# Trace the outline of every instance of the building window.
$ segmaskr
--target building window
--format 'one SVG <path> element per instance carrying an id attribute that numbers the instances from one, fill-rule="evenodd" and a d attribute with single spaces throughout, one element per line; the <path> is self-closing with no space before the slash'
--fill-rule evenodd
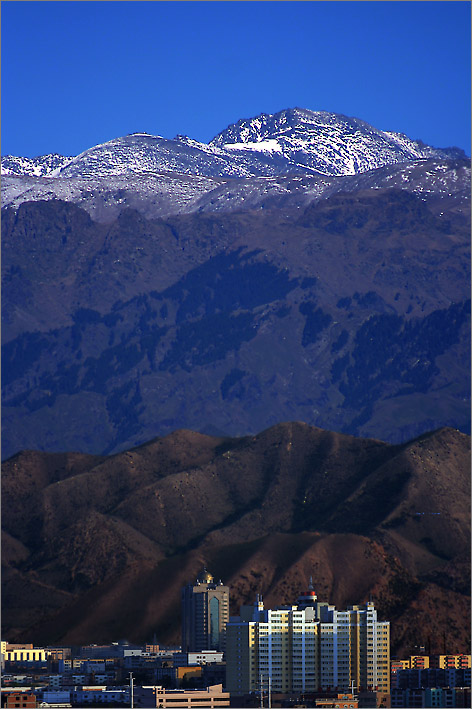
<path id="1" fill-rule="evenodd" d="M 211 640 L 212 648 L 216 648 L 219 647 L 220 625 L 219 600 L 215 595 L 210 601 L 210 636 Z"/>

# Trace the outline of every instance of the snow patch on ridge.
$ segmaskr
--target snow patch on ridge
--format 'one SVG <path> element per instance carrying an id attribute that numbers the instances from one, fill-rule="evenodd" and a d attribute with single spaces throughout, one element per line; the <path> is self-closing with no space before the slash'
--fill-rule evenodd
<path id="1" fill-rule="evenodd" d="M 251 150 L 270 153 L 275 152 L 282 153 L 282 148 L 276 139 L 268 139 L 255 142 L 229 143 L 222 146 L 223 150 Z"/>

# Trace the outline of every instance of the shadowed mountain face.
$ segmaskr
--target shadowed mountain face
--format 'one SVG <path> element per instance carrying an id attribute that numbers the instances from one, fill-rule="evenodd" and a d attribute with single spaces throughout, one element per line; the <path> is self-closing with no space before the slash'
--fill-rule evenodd
<path id="1" fill-rule="evenodd" d="M 142 642 L 156 631 L 161 642 L 179 642 L 179 587 L 195 578 L 203 563 L 231 586 L 232 611 L 262 592 L 268 605 L 294 601 L 312 574 L 319 599 L 342 605 L 366 601 L 371 595 L 383 618 L 392 621 L 393 651 L 407 651 L 412 645 L 430 642 L 433 651 L 442 649 L 444 630 L 450 652 L 468 651 L 468 599 L 470 441 L 466 435 L 446 428 L 396 447 L 376 440 L 354 438 L 297 423 L 279 424 L 257 435 L 240 438 L 213 437 L 182 430 L 111 457 L 25 451 L 4 462 L 2 480 L 4 545 L 3 636 L 11 640 L 75 643 L 109 641 L 123 636 Z"/>
<path id="2" fill-rule="evenodd" d="M 316 426 L 396 443 L 445 424 L 468 432 L 470 419 L 469 390 L 469 221 L 464 210 L 444 210 L 408 192 L 391 188 L 338 194 L 300 209 L 177 216 L 163 220 L 148 220 L 135 210 L 125 210 L 112 224 L 98 224 L 75 205 L 57 201 L 29 203 L 3 211 L 3 457 L 22 449 L 75 450 L 87 453 L 112 453 L 180 428 L 232 435 L 253 434 L 282 420 L 299 419 Z"/>

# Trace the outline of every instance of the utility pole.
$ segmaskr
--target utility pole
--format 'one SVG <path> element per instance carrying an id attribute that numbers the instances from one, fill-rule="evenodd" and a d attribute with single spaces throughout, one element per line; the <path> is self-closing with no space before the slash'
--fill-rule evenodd
<path id="1" fill-rule="evenodd" d="M 134 702 L 133 683 L 133 676 L 132 672 L 129 673 L 130 677 L 130 705 L 131 709 L 134 709 Z"/>

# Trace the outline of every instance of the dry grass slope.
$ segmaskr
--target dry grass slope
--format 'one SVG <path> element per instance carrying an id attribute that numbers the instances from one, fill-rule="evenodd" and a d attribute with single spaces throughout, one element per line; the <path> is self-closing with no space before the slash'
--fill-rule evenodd
<path id="1" fill-rule="evenodd" d="M 30 638 L 35 642 L 99 642 L 124 637 L 142 641 L 156 633 L 161 641 L 179 642 L 179 587 L 195 577 L 204 562 L 231 587 L 233 610 L 262 592 L 268 604 L 293 601 L 312 575 L 319 598 L 343 605 L 374 599 L 382 617 L 391 620 L 393 645 L 396 651 L 427 642 L 441 650 L 446 632 L 450 652 L 468 650 L 468 563 L 470 543 L 470 439 L 453 429 L 441 429 L 399 446 L 333 433 L 297 422 L 278 424 L 257 435 L 240 438 L 218 438 L 182 430 L 111 457 L 23 452 L 3 465 L 4 589 L 3 633 L 10 641 Z"/>

